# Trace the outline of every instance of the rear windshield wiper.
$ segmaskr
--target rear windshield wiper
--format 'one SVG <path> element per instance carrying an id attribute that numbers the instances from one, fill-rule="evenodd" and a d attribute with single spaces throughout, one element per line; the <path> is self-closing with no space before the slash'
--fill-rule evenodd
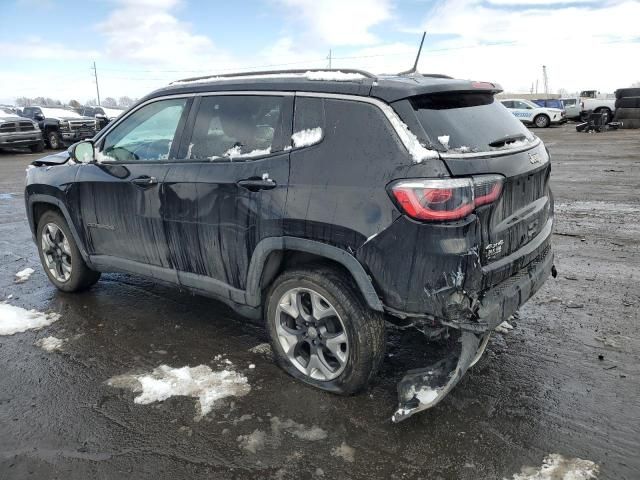
<path id="1" fill-rule="evenodd" d="M 514 134 L 505 136 L 490 143 L 489 144 L 490 147 L 502 147 L 509 143 L 511 143 L 522 140 L 526 140 L 527 137 L 524 134 L 520 133 L 518 134 Z"/>

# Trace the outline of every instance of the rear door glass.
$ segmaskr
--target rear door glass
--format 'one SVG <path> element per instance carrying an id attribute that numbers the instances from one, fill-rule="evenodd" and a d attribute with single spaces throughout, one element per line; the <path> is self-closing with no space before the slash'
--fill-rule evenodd
<path id="1" fill-rule="evenodd" d="M 287 117 L 285 97 L 261 95 L 221 95 L 205 97 L 201 100 L 186 158 L 192 160 L 215 160 L 219 161 L 239 159 L 248 159 L 265 155 L 282 150 L 284 133 L 283 118 Z"/>
<path id="2" fill-rule="evenodd" d="M 531 141 L 535 138 L 523 124 L 501 103 L 490 93 L 451 92 L 447 93 L 416 96 L 409 99 L 418 120 L 428 137 L 431 147 L 439 150 L 462 153 L 492 151 L 505 145 L 499 141 L 506 139 L 513 141 Z"/>

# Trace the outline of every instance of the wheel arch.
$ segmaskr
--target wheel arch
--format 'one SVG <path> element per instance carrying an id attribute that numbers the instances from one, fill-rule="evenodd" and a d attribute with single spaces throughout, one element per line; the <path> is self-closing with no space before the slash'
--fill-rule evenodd
<path id="1" fill-rule="evenodd" d="M 33 194 L 28 198 L 27 211 L 28 219 L 34 241 L 37 242 L 36 234 L 39 220 L 44 213 L 48 211 L 55 211 L 62 215 L 65 220 L 84 261 L 90 266 L 90 260 L 84 245 L 77 231 L 69 213 L 64 203 L 59 199 L 49 195 L 37 194 Z"/>
<path id="2" fill-rule="evenodd" d="M 371 309 L 382 312 L 384 309 L 381 301 L 377 294 L 370 278 L 358 260 L 346 251 L 334 246 L 312 240 L 295 237 L 272 237 L 261 240 L 256 247 L 249 266 L 246 287 L 246 300 L 249 305 L 257 307 L 261 305 L 262 301 L 263 290 L 269 286 L 284 264 L 291 259 L 292 255 L 306 263 L 313 263 L 317 260 L 325 261 L 346 271 L 352 278 L 367 304 Z"/>

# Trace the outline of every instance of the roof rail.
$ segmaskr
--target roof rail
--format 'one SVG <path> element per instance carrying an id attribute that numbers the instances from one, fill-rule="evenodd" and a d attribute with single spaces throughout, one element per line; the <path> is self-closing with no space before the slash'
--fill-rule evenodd
<path id="1" fill-rule="evenodd" d="M 310 68 L 308 69 L 295 69 L 281 70 L 259 71 L 241 72 L 193 77 L 173 81 L 171 84 L 181 82 L 188 82 L 204 80 L 211 78 L 230 78 L 246 76 L 256 76 L 276 74 L 303 74 L 307 72 L 333 72 L 352 73 L 359 74 L 367 78 L 376 79 L 377 77 L 371 73 L 363 70 L 344 68 L 337 69 L 325 68 Z"/>

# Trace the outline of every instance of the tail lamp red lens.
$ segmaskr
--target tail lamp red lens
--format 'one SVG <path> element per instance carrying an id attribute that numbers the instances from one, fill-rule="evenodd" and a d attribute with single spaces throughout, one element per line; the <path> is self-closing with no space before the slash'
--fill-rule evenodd
<path id="1" fill-rule="evenodd" d="M 450 179 L 427 179 L 401 180 L 391 185 L 391 191 L 400 208 L 410 217 L 417 220 L 430 221 L 444 221 L 461 219 L 473 212 L 477 207 L 494 202 L 501 196 L 504 177 L 497 175 L 484 175 L 474 177 Z"/>

